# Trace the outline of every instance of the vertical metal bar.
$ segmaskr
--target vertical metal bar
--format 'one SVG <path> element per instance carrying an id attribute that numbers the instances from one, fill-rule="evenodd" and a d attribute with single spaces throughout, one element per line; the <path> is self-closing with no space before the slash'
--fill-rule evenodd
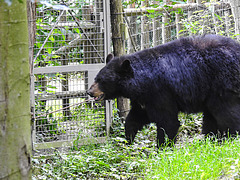
<path id="1" fill-rule="evenodd" d="M 111 26 L 110 22 L 111 24 L 110 17 L 110 0 L 103 0 L 103 4 L 104 18 L 104 44 L 105 60 L 107 56 L 110 52 L 111 50 L 110 46 L 111 48 L 110 37 L 111 28 L 110 24 Z"/>
<path id="2" fill-rule="evenodd" d="M 113 103 L 112 103 L 113 101 L 111 100 L 109 100 L 105 102 L 106 106 L 105 109 L 106 107 L 106 126 L 107 138 L 110 134 L 110 128 L 113 118 L 112 109 Z"/>
<path id="3" fill-rule="evenodd" d="M 35 78 L 33 72 L 31 73 L 30 82 L 30 103 L 31 107 L 32 119 L 32 145 L 33 150 L 35 150 L 35 146 L 34 145 L 36 142 L 36 127 L 35 112 L 35 96 L 34 91 L 35 87 L 34 86 Z"/>
<path id="4" fill-rule="evenodd" d="M 104 20 L 104 49 L 105 55 L 104 53 L 105 58 L 104 59 L 104 63 L 106 63 L 106 61 L 105 61 L 107 56 L 110 52 L 111 48 L 110 43 L 110 37 L 111 37 L 110 33 L 111 29 L 110 24 L 111 23 L 110 18 L 110 0 L 103 0 L 103 4 Z M 112 103 L 111 101 L 107 101 L 105 102 L 106 106 L 106 126 L 107 136 L 109 136 L 111 121 L 112 123 Z"/>

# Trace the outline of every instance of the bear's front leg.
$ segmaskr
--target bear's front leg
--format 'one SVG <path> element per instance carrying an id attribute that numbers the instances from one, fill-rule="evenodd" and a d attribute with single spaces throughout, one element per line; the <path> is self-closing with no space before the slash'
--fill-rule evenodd
<path id="1" fill-rule="evenodd" d="M 132 144 L 137 133 L 137 132 L 143 128 L 143 126 L 149 123 L 151 123 L 150 122 L 147 115 L 146 110 L 141 107 L 138 103 L 133 102 L 131 103 L 132 107 L 126 119 L 125 124 L 125 135 L 128 142 L 128 143 Z"/>

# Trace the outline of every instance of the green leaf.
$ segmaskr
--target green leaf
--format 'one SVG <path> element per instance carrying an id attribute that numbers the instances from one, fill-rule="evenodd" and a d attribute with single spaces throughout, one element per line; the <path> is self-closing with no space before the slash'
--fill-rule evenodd
<path id="1" fill-rule="evenodd" d="M 215 18 L 216 16 L 220 21 L 224 21 L 223 20 L 218 14 L 214 14 Z"/>
<path id="2" fill-rule="evenodd" d="M 45 86 L 52 89 L 57 89 L 57 87 L 55 86 L 49 85 Z"/>
<path id="3" fill-rule="evenodd" d="M 50 35 L 49 40 L 53 42 L 55 41 L 55 40 L 52 35 L 51 37 Z"/>
<path id="4" fill-rule="evenodd" d="M 96 163 L 102 166 L 108 167 L 109 169 L 110 165 L 105 163 L 101 161 L 97 161 Z"/>
<path id="5" fill-rule="evenodd" d="M 156 11 L 153 9 L 147 9 L 147 12 L 150 13 L 154 13 Z"/>

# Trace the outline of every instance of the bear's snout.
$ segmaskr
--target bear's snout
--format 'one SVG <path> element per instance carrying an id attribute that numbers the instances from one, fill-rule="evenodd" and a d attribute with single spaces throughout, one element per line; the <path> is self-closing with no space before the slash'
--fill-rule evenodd
<path id="1" fill-rule="evenodd" d="M 86 91 L 86 95 L 87 94 L 92 97 L 93 97 L 93 93 L 90 89 Z"/>
<path id="2" fill-rule="evenodd" d="M 93 87 L 95 86 L 95 84 L 95 83 L 92 85 L 91 86 L 86 92 L 89 96 L 94 97 L 94 89 L 97 89 Z"/>
<path id="3" fill-rule="evenodd" d="M 96 83 L 92 83 L 94 84 L 92 85 L 91 86 L 86 92 L 89 96 L 94 97 L 95 100 L 102 100 L 104 98 L 104 94 L 99 88 L 98 83 L 94 82 Z"/>

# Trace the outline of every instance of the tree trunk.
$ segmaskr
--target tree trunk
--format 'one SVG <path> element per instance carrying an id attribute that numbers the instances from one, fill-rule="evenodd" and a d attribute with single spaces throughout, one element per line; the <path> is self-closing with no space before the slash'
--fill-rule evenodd
<path id="1" fill-rule="evenodd" d="M 31 146 L 30 115 L 30 85 L 28 47 L 28 35 L 27 8 L 25 0 L 21 1 L 17 0 L 9 1 L 2 0 L 4 1 L 0 1 L 0 179 L 31 179 L 31 167 L 30 162 Z"/>
<path id="2" fill-rule="evenodd" d="M 235 33 L 237 36 L 236 35 L 238 41 L 239 39 L 240 41 L 240 34 L 239 36 L 240 32 L 240 12 L 239 14 L 240 10 L 240 1 L 238 0 L 229 0 L 231 6 L 233 17 L 234 15 L 235 27 Z"/>
<path id="3" fill-rule="evenodd" d="M 123 24 L 122 5 L 122 1 L 120 0 L 111 0 L 110 2 L 111 18 L 112 36 L 113 48 L 115 57 L 116 56 L 120 56 L 124 54 L 124 39 L 122 38 L 121 25 Z M 129 100 L 125 98 L 118 98 L 117 104 L 119 111 L 119 116 L 122 117 L 126 118 L 129 108 L 130 110 Z"/>

